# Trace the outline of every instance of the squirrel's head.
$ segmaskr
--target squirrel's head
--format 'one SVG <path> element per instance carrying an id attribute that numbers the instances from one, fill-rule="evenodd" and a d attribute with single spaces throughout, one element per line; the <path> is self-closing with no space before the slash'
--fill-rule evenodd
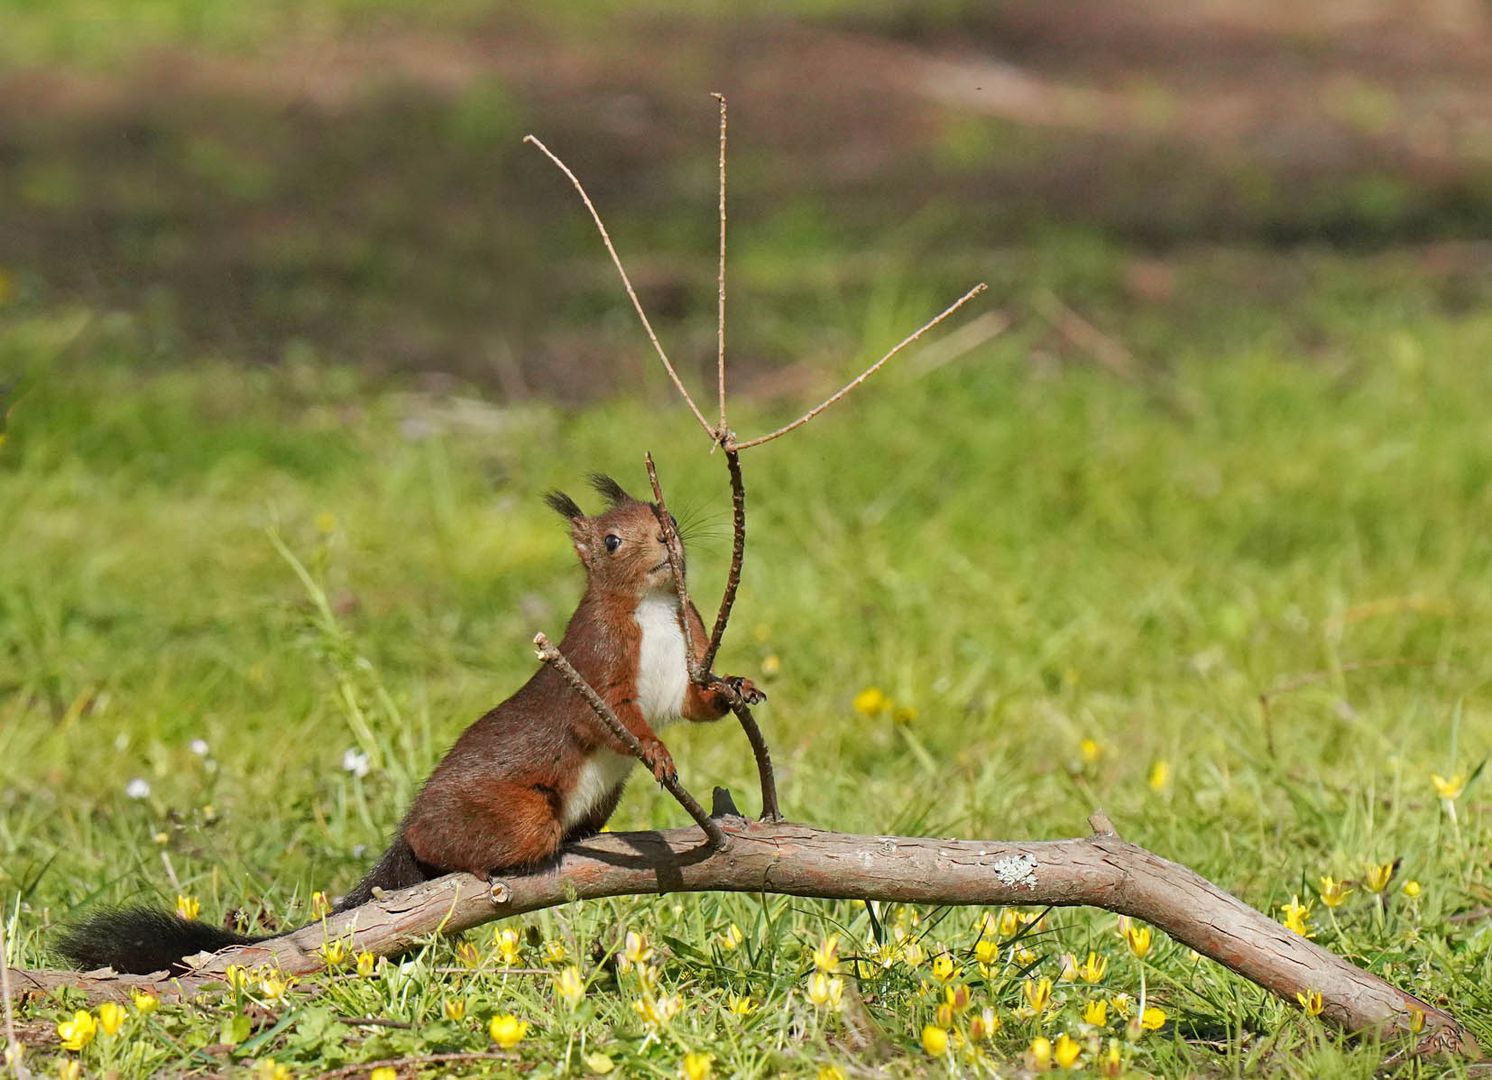
<path id="1" fill-rule="evenodd" d="M 610 591 L 630 592 L 640 596 L 648 592 L 673 587 L 665 540 L 657 505 L 633 499 L 612 477 L 595 473 L 589 478 L 592 486 L 608 503 L 608 508 L 596 516 L 587 516 L 570 496 L 558 491 L 549 492 L 546 503 L 569 522 L 572 541 L 592 585 Z"/>

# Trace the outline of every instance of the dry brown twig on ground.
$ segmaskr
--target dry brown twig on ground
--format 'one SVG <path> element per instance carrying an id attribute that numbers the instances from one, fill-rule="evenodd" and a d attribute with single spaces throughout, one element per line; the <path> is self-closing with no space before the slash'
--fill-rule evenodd
<path id="1" fill-rule="evenodd" d="M 708 835 L 703 845 L 694 829 L 600 835 L 566 847 L 551 864 L 492 883 L 464 874 L 452 874 L 399 891 L 269 941 L 189 958 L 193 970 L 177 978 L 63 971 L 13 971 L 13 993 L 24 996 L 72 986 L 90 1000 L 119 999 L 142 987 L 166 1000 L 184 1000 L 223 986 L 229 964 L 272 964 L 291 976 L 324 970 L 327 940 L 345 940 L 354 952 L 402 954 L 436 932 L 459 932 L 483 923 L 581 899 L 676 892 L 729 891 L 941 905 L 1093 906 L 1143 920 L 1290 1003 L 1320 994 L 1322 1016 L 1347 1031 L 1382 1036 L 1414 1036 L 1413 1051 L 1481 1056 L 1474 1038 L 1454 1016 L 1394 986 L 1279 924 L 1191 871 L 1121 839 L 1101 810 L 1090 818 L 1093 835 L 1080 839 L 1011 842 L 849 835 L 780 820 L 769 756 L 748 707 L 735 709 L 752 742 L 762 780 L 764 821 L 745 821 L 721 788 L 708 816 L 676 781 L 669 789 Z M 738 455 L 792 431 L 837 402 L 902 350 L 983 290 L 980 285 L 899 344 L 848 385 L 789 425 L 743 443 L 727 427 L 724 356 L 725 102 L 721 97 L 721 237 L 718 381 L 720 421 L 712 426 L 693 402 L 656 338 L 596 210 L 573 173 L 532 136 L 528 136 L 570 178 L 590 212 L 654 347 L 685 402 L 726 459 L 731 482 L 735 535 L 729 578 L 703 662 L 693 666 L 690 677 L 729 687 L 710 672 L 739 586 L 745 539 L 745 494 Z M 599 722 L 627 741 L 628 731 L 544 636 L 536 637 L 539 652 L 590 704 Z M 648 466 L 682 603 L 687 603 L 678 541 L 649 455 Z"/>
<path id="2" fill-rule="evenodd" d="M 437 931 L 457 933 L 485 923 L 579 900 L 628 895 L 721 891 L 940 905 L 1094 906 L 1143 920 L 1293 1004 L 1299 995 L 1321 994 L 1323 1017 L 1349 1031 L 1389 1036 L 1419 1031 L 1417 1051 L 1480 1055 L 1474 1038 L 1450 1013 L 1403 991 L 1281 925 L 1187 869 L 1120 838 L 1100 811 L 1091 817 L 1092 836 L 1052 841 L 965 840 L 844 834 L 788 822 L 753 822 L 738 816 L 727 794 L 717 788 L 713 817 L 731 842 L 725 851 L 702 844 L 694 827 L 664 831 L 602 834 L 569 846 L 552 865 L 506 879 L 500 896 L 480 879 L 459 872 L 396 892 L 269 941 L 197 956 L 195 970 L 177 978 L 55 971 L 15 971 L 16 987 L 21 994 L 43 994 L 66 985 L 90 1000 L 125 1000 L 132 990 L 145 989 L 166 1001 L 183 1001 L 225 987 L 228 965 L 272 965 L 288 975 L 309 975 L 325 969 L 325 943 L 344 941 L 353 953 L 400 954 L 416 946 Z"/>

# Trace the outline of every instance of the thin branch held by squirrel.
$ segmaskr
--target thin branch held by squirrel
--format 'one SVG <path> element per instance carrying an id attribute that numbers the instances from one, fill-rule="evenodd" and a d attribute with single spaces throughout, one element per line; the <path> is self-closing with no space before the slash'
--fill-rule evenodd
<path id="1" fill-rule="evenodd" d="M 714 445 L 724 449 L 732 496 L 733 520 L 732 558 L 720 605 L 703 662 L 695 666 L 691 658 L 691 679 L 700 686 L 720 683 L 712 671 L 739 588 L 745 553 L 745 488 L 740 462 L 740 451 L 770 442 L 803 425 L 841 400 L 902 351 L 952 315 L 988 287 L 981 282 L 958 300 L 914 331 L 844 387 L 791 423 L 758 437 L 741 442 L 730 429 L 727 414 L 725 333 L 727 300 L 725 279 L 727 222 L 726 195 L 727 171 L 727 102 L 724 94 L 714 93 L 719 109 L 719 228 L 717 360 L 718 425 L 711 427 L 684 385 L 657 336 L 609 236 L 602 217 L 574 172 L 533 134 L 523 140 L 534 145 L 571 181 L 594 223 L 644 329 L 671 381 Z M 760 776 L 764 820 L 781 820 L 769 747 L 747 703 L 737 701 L 731 706 L 751 745 Z M 674 550 L 678 540 L 665 520 L 665 533 L 675 537 L 670 543 L 670 560 L 678 568 Z M 661 504 L 663 496 L 654 476 L 654 495 Z M 681 604 L 685 598 L 681 579 L 679 586 Z"/>

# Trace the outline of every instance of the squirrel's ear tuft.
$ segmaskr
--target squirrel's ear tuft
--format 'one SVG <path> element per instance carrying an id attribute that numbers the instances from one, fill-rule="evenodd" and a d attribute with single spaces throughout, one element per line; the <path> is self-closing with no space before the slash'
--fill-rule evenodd
<path id="1" fill-rule="evenodd" d="M 543 498 L 549 507 L 568 520 L 572 521 L 585 516 L 578 504 L 568 495 L 557 490 L 547 493 Z"/>
<path id="2" fill-rule="evenodd" d="M 634 501 L 615 479 L 605 474 L 593 473 L 588 478 L 592 487 L 613 506 L 626 502 Z"/>

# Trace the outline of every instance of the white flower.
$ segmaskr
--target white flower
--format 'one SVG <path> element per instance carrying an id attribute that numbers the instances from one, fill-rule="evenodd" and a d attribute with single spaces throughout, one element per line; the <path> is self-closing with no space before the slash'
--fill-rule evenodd
<path id="1" fill-rule="evenodd" d="M 344 770 L 351 773 L 360 778 L 368 774 L 370 767 L 370 760 L 369 755 L 350 747 L 343 753 L 342 766 Z"/>
<path id="2" fill-rule="evenodd" d="M 200 757 L 205 757 L 210 752 L 210 748 L 208 744 L 205 740 L 199 738 L 191 741 L 189 748 L 191 752 Z"/>
<path id="3" fill-rule="evenodd" d="M 150 785 L 145 779 L 137 777 L 128 782 L 125 788 L 126 795 L 133 799 L 143 799 L 148 797 L 152 791 Z"/>

